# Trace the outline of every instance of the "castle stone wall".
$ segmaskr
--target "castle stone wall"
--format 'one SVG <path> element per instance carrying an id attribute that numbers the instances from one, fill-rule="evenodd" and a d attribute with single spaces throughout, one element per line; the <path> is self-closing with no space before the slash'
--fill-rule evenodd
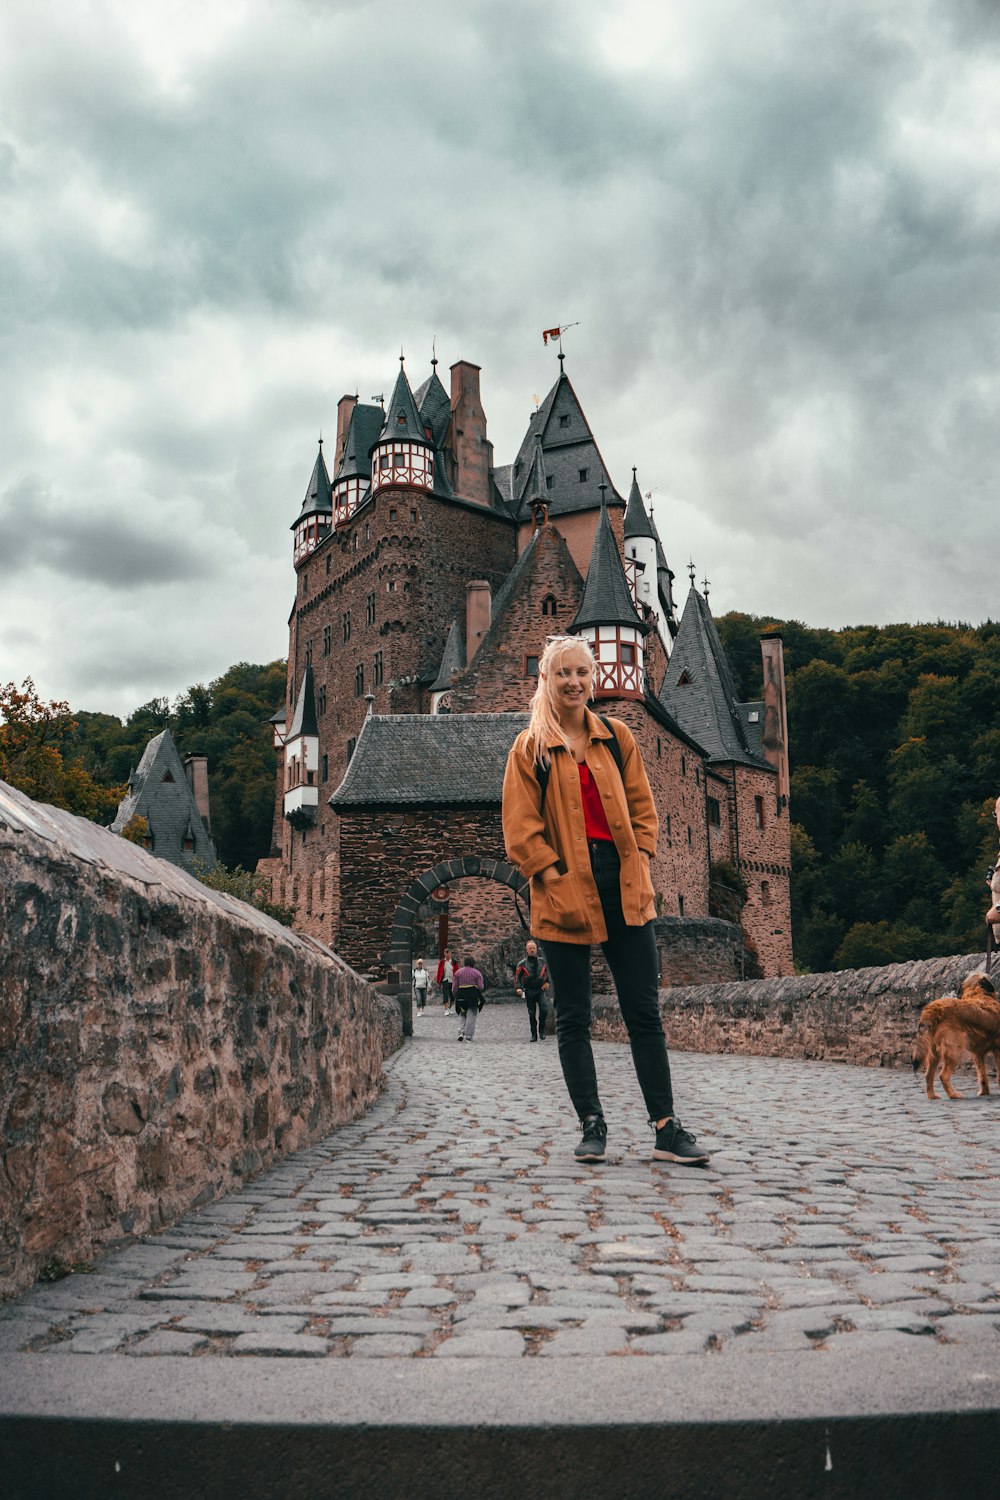
<path id="1" fill-rule="evenodd" d="M 398 1007 L 380 998 L 334 954 L 243 903 L 202 887 L 192 876 L 87 821 L 37 804 L 0 782 L 0 1230 L 0 1296 L 25 1288 L 48 1261 L 88 1261 L 99 1248 L 126 1235 L 147 1232 L 232 1189 L 276 1159 L 364 1112 L 378 1093 L 383 1055 L 402 1040 Z"/>

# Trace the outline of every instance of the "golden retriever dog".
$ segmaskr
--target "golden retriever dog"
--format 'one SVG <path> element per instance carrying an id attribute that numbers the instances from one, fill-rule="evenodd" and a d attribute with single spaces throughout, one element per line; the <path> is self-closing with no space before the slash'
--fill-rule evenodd
<path id="1" fill-rule="evenodd" d="M 959 996 L 936 999 L 925 1006 L 921 1013 L 912 1056 L 912 1070 L 924 1072 L 928 1100 L 939 1098 L 934 1087 L 935 1077 L 939 1070 L 941 1083 L 948 1097 L 954 1099 L 962 1097 L 951 1084 L 953 1069 L 964 1056 L 971 1055 L 978 1076 L 980 1096 L 990 1094 L 985 1059 L 991 1054 L 1000 1085 L 1000 1006 L 993 983 L 982 973 L 972 973 L 962 983 Z"/>

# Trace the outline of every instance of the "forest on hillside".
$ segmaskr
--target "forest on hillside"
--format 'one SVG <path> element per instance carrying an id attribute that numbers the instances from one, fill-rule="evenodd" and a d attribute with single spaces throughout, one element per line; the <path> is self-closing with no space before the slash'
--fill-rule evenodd
<path id="1" fill-rule="evenodd" d="M 974 951 L 985 941 L 986 874 L 998 851 L 992 803 L 1000 792 L 1000 624 L 854 627 L 833 631 L 734 612 L 717 619 L 742 701 L 761 695 L 760 633 L 777 628 L 783 635 L 788 695 L 791 771 L 793 945 L 798 969 L 815 971 Z M 268 718 L 284 700 L 285 663 L 237 664 L 208 686 L 194 685 L 172 703 L 164 697 L 140 706 L 124 721 L 102 713 L 68 714 L 66 705 L 30 708 L 9 684 L 0 707 L 0 773 L 31 793 L 107 823 L 149 738 L 169 726 L 183 754 L 204 752 L 209 760 L 213 836 L 222 863 L 251 870 L 270 845 L 277 769 Z M 18 777 L 17 764 L 35 769 Z M 32 732 L 45 743 L 30 746 Z"/>
<path id="2" fill-rule="evenodd" d="M 791 769 L 793 947 L 797 967 L 804 971 L 846 968 L 973 951 L 985 944 L 986 878 L 998 851 L 993 805 L 1000 791 L 1000 624 L 990 622 L 975 628 L 945 624 L 819 629 L 732 612 L 717 622 L 743 701 L 759 697 L 761 689 L 760 633 L 774 628 L 782 631 L 786 667 Z"/>

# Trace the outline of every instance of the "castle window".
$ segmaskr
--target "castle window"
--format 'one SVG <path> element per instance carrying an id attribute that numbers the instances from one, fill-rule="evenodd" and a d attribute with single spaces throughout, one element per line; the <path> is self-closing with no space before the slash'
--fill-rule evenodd
<path id="1" fill-rule="evenodd" d="M 660 758 L 662 757 L 662 742 L 660 737 L 657 737 L 657 757 Z"/>
<path id="2" fill-rule="evenodd" d="M 305 665 L 309 666 L 312 664 L 313 648 L 312 640 L 311 639 L 306 642 L 305 649 Z"/>
<path id="3" fill-rule="evenodd" d="M 684 898 L 682 894 L 678 893 L 678 913 L 680 917 L 684 917 Z"/>
<path id="4" fill-rule="evenodd" d="M 668 843 L 669 845 L 671 841 L 671 816 L 668 812 L 666 816 L 666 831 Z"/>
<path id="5" fill-rule="evenodd" d="M 690 825 L 687 828 L 687 842 L 689 847 L 693 846 L 692 845 L 692 831 Z"/>
<path id="6" fill-rule="evenodd" d="M 363 664 L 357 664 L 355 674 L 355 696 L 361 697 L 364 693 L 364 671 Z"/>
<path id="7" fill-rule="evenodd" d="M 579 481 L 584 482 L 587 480 L 589 471 L 588 468 L 584 467 L 579 470 Z"/>
<path id="8" fill-rule="evenodd" d="M 681 775 L 686 777 L 686 757 L 682 753 L 681 760 Z"/>
<path id="9" fill-rule="evenodd" d="M 386 587 L 387 592 L 394 592 L 396 589 L 396 582 L 393 578 L 387 582 Z"/>
<path id="10" fill-rule="evenodd" d="M 398 516 L 397 508 L 391 507 L 389 511 L 389 520 L 393 522 L 397 520 Z"/>
<path id="11" fill-rule="evenodd" d="M 401 467 L 405 465 L 405 458 L 402 451 L 397 450 L 392 453 L 392 463 L 394 467 Z"/>
<path id="12" fill-rule="evenodd" d="M 303 570 L 301 577 L 301 591 L 304 596 L 308 593 L 308 574 L 306 570 Z"/>
<path id="13" fill-rule="evenodd" d="M 760 882 L 761 901 L 763 905 L 769 905 L 771 900 L 770 883 L 766 880 Z"/>
<path id="14" fill-rule="evenodd" d="M 383 680 L 383 654 L 381 650 L 374 653 L 373 662 L 373 686 L 377 686 L 381 684 Z"/>
<path id="15" fill-rule="evenodd" d="M 415 508 L 411 508 L 410 513 L 410 521 L 414 523 L 417 521 L 417 512 Z"/>
<path id="16" fill-rule="evenodd" d="M 561 414 L 559 417 L 559 424 L 560 428 L 566 428 L 569 424 L 569 418 L 568 414 Z"/>
<path id="17" fill-rule="evenodd" d="M 164 772 L 162 779 L 162 783 L 174 783 L 174 778 L 169 769 Z"/>
<path id="18" fill-rule="evenodd" d="M 696 782 L 696 786 L 700 786 L 701 782 L 701 776 L 700 767 L 696 766 L 695 778 Z"/>
<path id="19" fill-rule="evenodd" d="M 188 853 L 194 852 L 195 845 L 193 837 L 185 836 L 182 842 L 182 851 Z"/>
<path id="20" fill-rule="evenodd" d="M 319 687 L 317 707 L 319 715 L 324 715 L 327 710 L 328 701 L 326 685 Z"/>
<path id="21" fill-rule="evenodd" d="M 530 677 L 538 677 L 539 659 L 537 655 L 533 655 L 525 657 L 525 676 Z"/>
<path id="22" fill-rule="evenodd" d="M 548 593 L 542 601 L 542 614 L 554 616 L 557 614 L 557 601 L 554 595 Z"/>
<path id="23" fill-rule="evenodd" d="M 375 602 L 376 596 L 374 590 L 368 594 L 366 602 L 366 623 L 371 626 L 375 621 Z"/>
<path id="24" fill-rule="evenodd" d="M 406 426 L 406 415 L 404 411 L 399 411 L 397 418 L 397 424 L 402 426 Z"/>
<path id="25" fill-rule="evenodd" d="M 349 641 L 351 637 L 351 621 L 350 610 L 343 613 L 342 619 L 343 639 L 345 643 Z"/>
<path id="26" fill-rule="evenodd" d="M 379 463 L 380 468 L 384 470 L 389 466 L 389 455 L 384 452 L 380 454 Z"/>
<path id="27" fill-rule="evenodd" d="M 356 552 L 358 549 L 358 534 L 356 531 L 352 536 L 351 542 L 352 546 L 352 550 Z"/>
<path id="28" fill-rule="evenodd" d="M 720 804 L 717 798 L 709 796 L 707 802 L 708 821 L 710 826 L 721 827 L 721 813 Z"/>
<path id="29" fill-rule="evenodd" d="M 554 480 L 553 476 L 546 476 L 546 487 L 549 491 L 552 489 L 554 484 Z"/>
<path id="30" fill-rule="evenodd" d="M 367 543 L 370 539 L 370 524 L 366 521 L 365 526 L 364 538 Z"/>
<path id="31" fill-rule="evenodd" d="M 323 627 L 323 656 L 330 656 L 332 644 L 332 628 L 329 624 Z"/>
<path id="32" fill-rule="evenodd" d="M 634 643 L 623 641 L 620 646 L 620 658 L 623 665 L 635 665 L 636 659 L 636 647 Z"/>
<path id="33" fill-rule="evenodd" d="M 327 753 L 321 756 L 321 781 L 325 783 L 327 781 L 329 772 L 329 758 Z"/>
<path id="34" fill-rule="evenodd" d="M 755 828 L 759 830 L 763 830 L 765 826 L 764 811 L 764 801 L 762 796 L 754 796 L 754 808 Z"/>
<path id="35" fill-rule="evenodd" d="M 684 686 L 691 685 L 694 679 L 688 671 L 688 670 L 684 668 L 678 681 L 678 686 Z"/>

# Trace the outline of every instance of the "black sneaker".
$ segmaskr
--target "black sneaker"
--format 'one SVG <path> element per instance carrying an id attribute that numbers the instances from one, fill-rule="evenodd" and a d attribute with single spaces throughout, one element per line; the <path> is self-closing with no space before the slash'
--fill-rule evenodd
<path id="1" fill-rule="evenodd" d="M 696 1136 L 684 1130 L 679 1121 L 674 1117 L 658 1128 L 651 1122 L 655 1131 L 655 1140 L 652 1155 L 654 1159 L 670 1161 L 685 1165 L 707 1165 L 710 1161 L 710 1155 L 695 1145 Z"/>
<path id="2" fill-rule="evenodd" d="M 605 1160 L 607 1127 L 604 1118 L 598 1115 L 591 1115 L 582 1120 L 582 1137 L 574 1153 L 576 1161 L 584 1162 L 596 1162 Z"/>

